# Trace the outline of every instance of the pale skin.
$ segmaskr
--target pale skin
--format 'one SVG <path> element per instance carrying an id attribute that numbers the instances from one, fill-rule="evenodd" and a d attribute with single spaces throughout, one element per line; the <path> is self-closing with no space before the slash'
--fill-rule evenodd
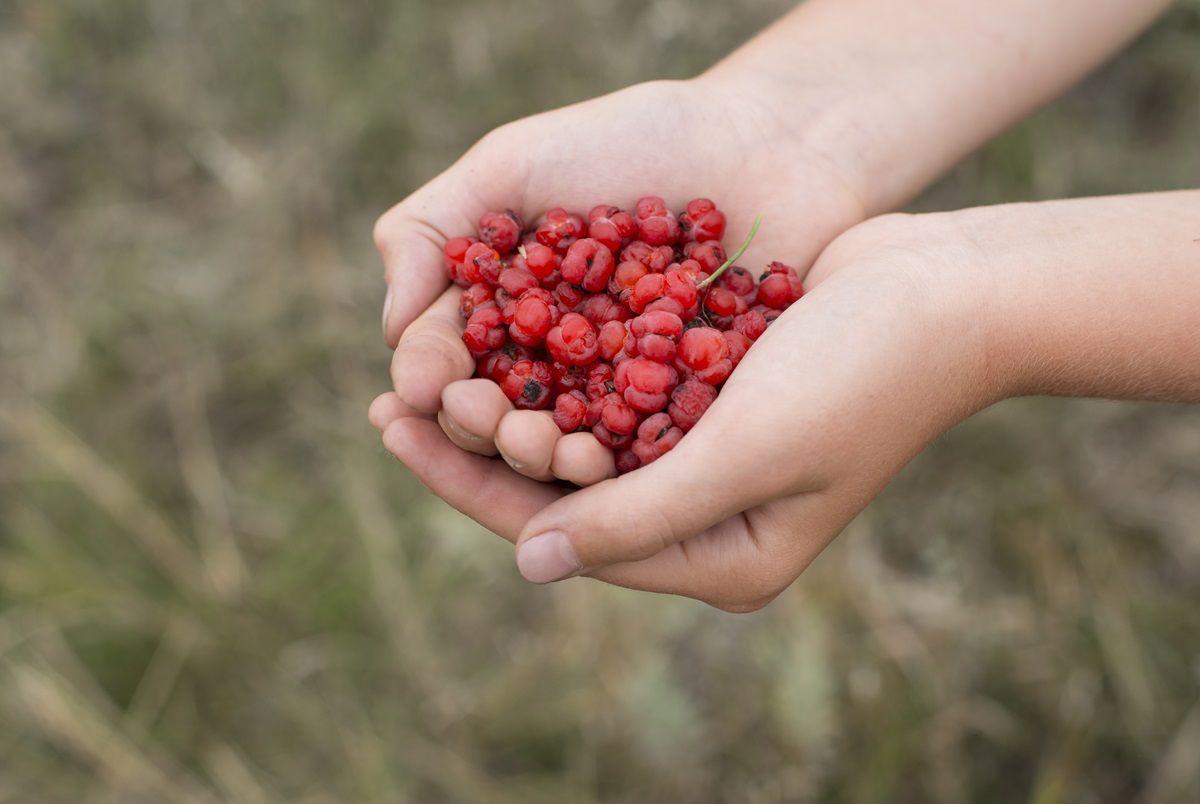
<path id="1" fill-rule="evenodd" d="M 779 594 L 912 457 L 948 428 L 995 401 L 1022 394 L 1054 394 L 1200 402 L 1200 191 L 986 208 L 933 215 L 871 217 L 904 201 L 966 152 L 1065 88 L 1131 37 L 1169 3 L 1120 1 L 998 4 L 985 20 L 970 0 L 931 0 L 915 15 L 910 4 L 868 0 L 812 0 L 699 79 L 649 84 L 503 127 L 381 219 L 376 231 L 391 290 L 384 320 L 395 390 L 376 399 L 369 414 L 388 448 L 443 499 L 517 545 L 517 564 L 526 579 L 543 583 L 581 574 L 632 588 L 686 595 L 730 611 L 756 610 Z M 700 423 L 674 451 L 647 467 L 615 479 L 610 454 L 587 433 L 562 436 L 544 413 L 514 410 L 492 382 L 469 379 L 473 366 L 461 342 L 456 290 L 447 290 L 439 250 L 443 236 L 467 232 L 483 210 L 508 206 L 533 219 L 552 204 L 585 210 L 601 200 L 627 205 L 641 192 L 662 193 L 675 208 L 694 195 L 714 196 L 730 213 L 730 236 L 738 237 L 758 210 L 769 216 L 744 265 L 779 257 L 806 270 L 806 296 L 784 314 L 752 349 Z M 570 492 L 556 478 L 585 488 Z"/>

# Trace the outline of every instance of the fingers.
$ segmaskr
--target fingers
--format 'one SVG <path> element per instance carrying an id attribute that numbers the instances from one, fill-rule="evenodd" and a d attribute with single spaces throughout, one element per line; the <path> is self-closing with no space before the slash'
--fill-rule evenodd
<path id="1" fill-rule="evenodd" d="M 553 480 L 550 468 L 556 444 L 562 433 L 549 414 L 544 411 L 516 410 L 504 416 L 497 427 L 495 443 L 502 457 L 515 470 L 529 477 L 544 481 Z"/>
<path id="2" fill-rule="evenodd" d="M 550 468 L 554 476 L 582 487 L 591 485 L 616 476 L 616 471 L 613 453 L 605 447 L 589 432 L 579 432 L 561 436 L 554 445 Z"/>
<path id="3" fill-rule="evenodd" d="M 495 435 L 501 418 L 513 410 L 512 404 L 494 382 L 487 379 L 477 378 L 450 382 L 442 392 L 442 411 L 439 415 L 439 421 L 447 435 L 459 447 L 478 454 L 491 456 L 497 454 Z"/>
<path id="4" fill-rule="evenodd" d="M 368 419 L 373 426 L 382 433 L 390 423 L 400 418 L 415 416 L 420 416 L 417 412 L 403 402 L 395 392 L 388 392 L 378 396 L 370 405 L 368 411 Z"/>
<path id="5" fill-rule="evenodd" d="M 463 451 L 448 439 L 436 422 L 417 418 L 403 418 L 392 422 L 382 435 L 385 446 L 414 473 L 423 484 L 453 507 L 509 541 L 514 541 L 529 518 L 561 496 L 563 492 L 556 487 L 521 476 L 503 462 Z"/>
<path id="6" fill-rule="evenodd" d="M 405 330 L 448 284 L 442 249 L 448 238 L 471 232 L 478 217 L 485 211 L 469 186 L 469 177 L 459 163 L 453 166 L 380 217 L 374 228 L 375 244 L 384 261 L 387 286 L 383 323 L 384 337 L 389 346 L 394 347 Z"/>
<path id="7" fill-rule="evenodd" d="M 847 500 L 822 491 L 787 497 L 734 516 L 693 537 L 673 545 L 644 560 L 610 566 L 596 574 L 607 582 L 633 589 L 692 597 L 729 612 L 745 613 L 761 609 L 788 587 L 858 511 Z"/>
<path id="8" fill-rule="evenodd" d="M 775 490 L 762 476 L 762 461 L 751 461 L 752 450 L 729 449 L 721 433 L 731 431 L 718 414 L 721 400 L 717 400 L 704 419 L 675 449 L 653 463 L 625 476 L 604 481 L 566 497 L 538 514 L 522 531 L 518 552 L 518 567 L 528 580 L 541 583 L 619 563 L 645 559 L 756 504 Z"/>
<path id="9" fill-rule="evenodd" d="M 464 324 L 458 311 L 458 288 L 449 288 L 406 329 L 393 355 L 391 370 L 392 381 L 400 400 L 414 410 L 426 414 L 436 413 L 440 407 L 442 390 L 453 381 L 470 377 L 475 368 L 474 362 L 461 339 Z"/>

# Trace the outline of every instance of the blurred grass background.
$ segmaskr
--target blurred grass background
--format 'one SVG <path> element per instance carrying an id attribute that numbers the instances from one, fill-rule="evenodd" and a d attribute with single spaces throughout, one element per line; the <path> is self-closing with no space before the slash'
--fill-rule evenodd
<path id="1" fill-rule="evenodd" d="M 10 0 L 0 5 L 0 802 L 781 801 L 1178 801 L 1200 795 L 1200 410 L 1103 402 L 1027 400 L 1000 405 L 948 435 L 914 463 L 785 596 L 751 618 L 580 582 L 533 590 L 517 578 L 509 547 L 431 499 L 382 449 L 363 412 L 386 381 L 388 356 L 377 334 L 382 272 L 369 240 L 373 218 L 500 122 L 652 77 L 693 75 L 788 7 L 786 0 L 363 1 Z M 915 208 L 1200 185 L 1200 2 L 1191 0 L 1081 88 L 963 164 Z"/>

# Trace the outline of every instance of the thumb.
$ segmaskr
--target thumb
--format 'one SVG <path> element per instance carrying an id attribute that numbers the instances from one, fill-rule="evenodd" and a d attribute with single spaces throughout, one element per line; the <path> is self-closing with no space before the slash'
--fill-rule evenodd
<path id="1" fill-rule="evenodd" d="M 473 234 L 480 216 L 491 209 L 519 208 L 523 181 L 514 168 L 515 160 L 495 152 L 503 147 L 496 137 L 485 137 L 453 165 L 382 215 L 373 227 L 375 244 L 384 261 L 387 292 L 383 315 L 384 337 L 390 347 L 395 347 L 406 327 L 449 285 L 444 263 L 443 248 L 447 240 L 456 236 Z"/>
<path id="2" fill-rule="evenodd" d="M 517 541 L 517 565 L 524 578 L 535 583 L 547 583 L 615 564 L 648 558 L 772 497 L 775 485 L 765 476 L 761 452 L 754 450 L 731 450 L 728 445 L 742 439 L 746 418 L 731 419 L 732 409 L 719 398 L 698 425 L 671 451 L 656 461 L 633 472 L 572 493 L 537 513 L 526 525 Z"/>

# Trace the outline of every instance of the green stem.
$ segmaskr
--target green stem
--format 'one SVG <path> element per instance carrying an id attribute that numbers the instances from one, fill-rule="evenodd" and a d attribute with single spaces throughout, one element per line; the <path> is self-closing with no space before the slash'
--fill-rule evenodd
<path id="1" fill-rule="evenodd" d="M 763 219 L 762 213 L 756 216 L 747 236 L 738 249 L 712 274 L 696 285 L 699 290 L 703 290 L 712 284 L 745 253 L 758 231 Z"/>

